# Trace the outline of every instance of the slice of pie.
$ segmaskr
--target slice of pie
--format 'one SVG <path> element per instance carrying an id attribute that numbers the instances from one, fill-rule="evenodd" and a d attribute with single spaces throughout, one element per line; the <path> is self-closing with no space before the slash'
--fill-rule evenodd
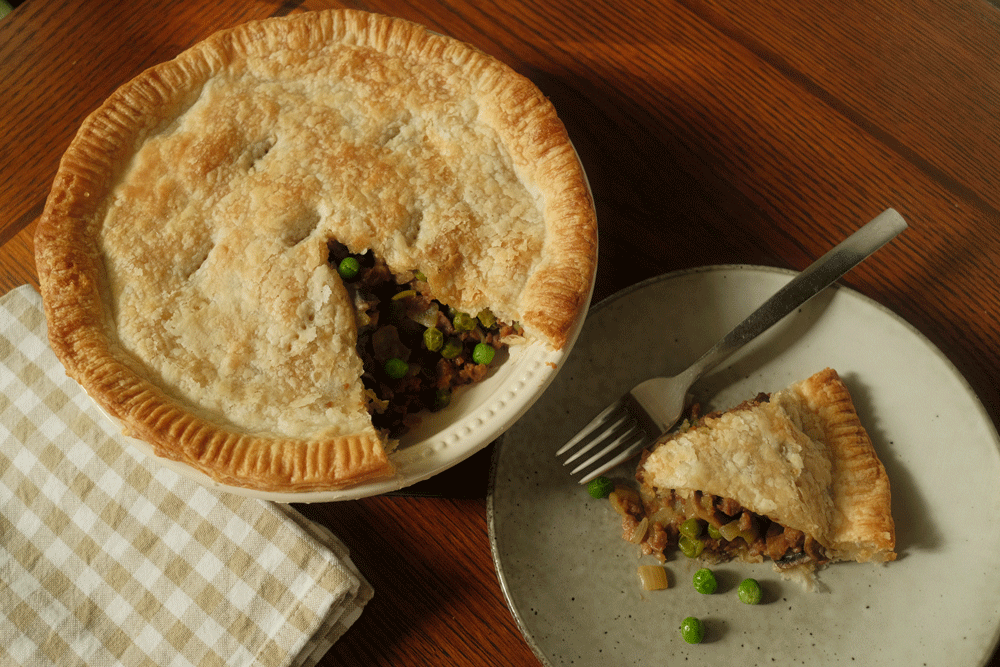
<path id="1" fill-rule="evenodd" d="M 362 341 L 374 336 L 370 294 L 340 276 L 334 257 L 351 255 L 395 289 L 389 305 L 417 294 L 422 317 L 484 314 L 504 327 L 494 338 L 561 349 L 585 308 L 596 263 L 596 218 L 583 170 L 554 108 L 531 82 L 477 49 L 405 21 L 357 11 L 324 11 L 250 23 L 216 34 L 121 87 L 85 121 L 63 158 L 36 235 L 36 259 L 53 348 L 70 374 L 132 435 L 149 441 L 158 455 L 185 462 L 225 483 L 279 492 L 338 488 L 393 474 L 388 430 L 372 424 L 372 413 L 386 408 L 384 397 L 373 397 Z"/>
<path id="2" fill-rule="evenodd" d="M 779 571 L 808 575 L 819 566 L 835 561 L 881 562 L 895 560 L 895 531 L 891 514 L 889 481 L 855 409 L 849 392 L 834 369 L 826 369 L 779 392 L 761 395 L 726 412 L 707 415 L 680 432 L 666 436 L 644 454 L 636 474 L 641 502 L 634 503 L 626 514 L 627 532 L 632 536 L 642 521 L 644 551 L 662 556 L 664 549 L 677 544 L 686 555 L 716 562 L 735 559 L 757 563 L 768 557 Z"/>

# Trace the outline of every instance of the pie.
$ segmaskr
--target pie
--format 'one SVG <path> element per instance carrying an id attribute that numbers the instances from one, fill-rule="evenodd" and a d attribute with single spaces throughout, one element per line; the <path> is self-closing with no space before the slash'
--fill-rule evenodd
<path id="1" fill-rule="evenodd" d="M 578 157 L 553 106 L 530 81 L 477 49 L 407 21 L 358 11 L 321 11 L 249 23 L 216 34 L 124 85 L 86 119 L 61 162 L 36 233 L 36 260 L 53 349 L 71 376 L 132 435 L 150 443 L 157 455 L 185 462 L 224 483 L 272 491 L 302 491 L 338 488 L 392 475 L 392 435 L 372 422 L 372 397 L 359 344 L 367 306 L 330 260 L 339 251 L 381 268 L 406 296 L 414 284 L 444 312 L 488 315 L 504 325 L 503 343 L 564 347 L 589 298 L 596 263 L 597 235 L 593 204 Z"/>
<path id="2" fill-rule="evenodd" d="M 817 567 L 836 561 L 881 562 L 895 560 L 895 534 L 887 475 L 859 418 L 848 390 L 836 371 L 828 368 L 779 392 L 763 394 L 724 413 L 709 414 L 664 437 L 644 453 L 635 475 L 639 485 L 638 497 L 625 513 L 626 532 L 632 537 L 641 524 L 643 551 L 661 556 L 666 548 L 678 545 L 686 555 L 714 562 L 735 559 L 754 562 L 770 559 L 778 571 L 808 579 Z"/>

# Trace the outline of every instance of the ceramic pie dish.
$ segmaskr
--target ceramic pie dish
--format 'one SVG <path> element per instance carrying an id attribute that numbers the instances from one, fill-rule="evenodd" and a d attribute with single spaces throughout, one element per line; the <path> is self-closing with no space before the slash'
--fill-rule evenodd
<path id="1" fill-rule="evenodd" d="M 485 386 L 456 401 L 463 420 L 483 402 L 487 411 L 458 437 L 481 447 L 535 399 L 570 348 L 589 303 L 597 252 L 596 219 L 584 172 L 554 108 L 530 81 L 475 48 L 402 20 L 356 11 L 323 11 L 250 23 L 220 32 L 122 86 L 85 121 L 63 157 L 36 234 L 36 258 L 52 347 L 68 371 L 127 434 L 146 443 L 155 455 L 184 465 L 221 484 L 268 493 L 312 493 L 373 484 L 399 486 L 414 455 L 374 424 L 360 341 L 365 325 L 359 294 L 330 262 L 335 250 L 375 258 L 401 286 L 417 281 L 444 311 L 491 315 L 510 326 L 503 340 L 511 365 L 490 369 Z M 450 427 L 448 411 L 414 429 L 419 443 Z"/>

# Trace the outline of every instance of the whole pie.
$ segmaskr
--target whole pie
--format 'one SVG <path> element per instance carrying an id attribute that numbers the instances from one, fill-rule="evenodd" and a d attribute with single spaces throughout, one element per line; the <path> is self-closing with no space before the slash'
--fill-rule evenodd
<path id="1" fill-rule="evenodd" d="M 644 453 L 636 474 L 639 490 L 634 502 L 618 502 L 627 538 L 644 545 L 644 551 L 663 558 L 664 549 L 677 545 L 685 555 L 715 562 L 735 559 L 759 563 L 767 557 L 779 571 L 811 582 L 811 574 L 817 567 L 835 561 L 882 562 L 895 560 L 895 534 L 888 477 L 859 418 L 848 390 L 836 371 L 828 368 L 775 393 L 763 394 L 725 412 L 709 414 L 664 437 Z"/>
<path id="2" fill-rule="evenodd" d="M 266 490 L 298 491 L 336 488 L 394 474 L 388 454 L 392 432 L 373 423 L 373 404 L 385 403 L 362 378 L 369 372 L 359 339 L 372 324 L 369 292 L 340 273 L 335 258 L 356 257 L 367 276 L 378 275 L 396 291 L 385 305 L 417 302 L 423 318 L 467 314 L 485 323 L 472 327 L 493 341 L 563 347 L 586 305 L 596 262 L 597 231 L 592 202 L 578 158 L 551 104 L 531 82 L 477 49 L 402 20 L 356 11 L 324 11 L 249 23 L 216 34 L 123 86 L 84 122 L 60 165 L 36 235 L 36 259 L 53 348 L 70 374 L 132 435 L 150 443 L 158 455 L 182 461 L 226 483 Z"/>

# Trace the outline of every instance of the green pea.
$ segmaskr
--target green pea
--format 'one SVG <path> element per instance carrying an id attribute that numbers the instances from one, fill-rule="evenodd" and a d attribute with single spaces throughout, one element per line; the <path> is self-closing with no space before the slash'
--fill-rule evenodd
<path id="1" fill-rule="evenodd" d="M 599 476 L 590 481 L 587 486 L 587 490 L 590 496 L 594 498 L 601 499 L 608 497 L 614 489 L 614 483 L 608 478 L 604 476 Z"/>
<path id="2" fill-rule="evenodd" d="M 758 581 L 752 578 L 746 578 L 740 584 L 738 590 L 739 599 L 746 604 L 755 605 L 760 603 L 762 596 L 762 591 Z"/>
<path id="3" fill-rule="evenodd" d="M 495 354 L 495 349 L 487 343 L 477 343 L 473 350 L 472 359 L 475 364 L 489 365 L 493 361 Z"/>
<path id="4" fill-rule="evenodd" d="M 357 258 L 349 256 L 341 260 L 338 266 L 338 272 L 344 280 L 351 280 L 358 276 L 361 266 Z"/>
<path id="5" fill-rule="evenodd" d="M 423 343 L 427 350 L 434 352 L 440 350 L 444 344 L 445 337 L 442 331 L 434 327 L 429 327 L 423 331 Z"/>
<path id="6" fill-rule="evenodd" d="M 695 518 L 689 518 L 680 525 L 679 530 L 681 534 L 693 539 L 700 537 L 703 527 L 702 522 Z"/>
<path id="7" fill-rule="evenodd" d="M 409 365 L 401 359 L 397 358 L 390 358 L 385 364 L 385 371 L 392 379 L 400 379 L 406 376 L 409 370 Z"/>
<path id="8" fill-rule="evenodd" d="M 697 558 L 702 552 L 704 548 L 704 543 L 699 539 L 695 538 L 691 538 L 685 535 L 681 535 L 678 542 L 678 545 L 683 554 L 689 558 Z"/>
<path id="9" fill-rule="evenodd" d="M 471 331 L 475 326 L 475 320 L 469 314 L 462 312 L 457 312 L 454 317 L 452 324 L 455 330 L 459 332 L 466 331 Z"/>
<path id="10" fill-rule="evenodd" d="M 463 346 L 460 340 L 454 339 L 450 339 L 445 342 L 440 351 L 441 356 L 447 359 L 453 359 L 463 352 Z"/>
<path id="11" fill-rule="evenodd" d="M 716 540 L 721 539 L 722 535 L 717 527 L 710 523 L 709 522 L 707 529 L 707 533 L 709 537 Z"/>
<path id="12" fill-rule="evenodd" d="M 496 325 L 497 321 L 495 315 L 488 309 L 484 309 L 478 313 L 477 318 L 482 325 L 484 327 L 488 329 Z"/>
<path id="13" fill-rule="evenodd" d="M 451 401 L 452 395 L 451 391 L 446 388 L 441 389 L 436 389 L 433 407 L 434 410 L 439 410 L 443 409 L 449 405 Z"/>
<path id="14" fill-rule="evenodd" d="M 422 272 L 418 270 L 414 272 L 414 278 L 418 281 L 422 282 L 426 282 L 428 280 L 427 279 L 426 275 Z"/>
<path id="15" fill-rule="evenodd" d="M 704 638 L 704 627 L 702 622 L 697 617 L 687 617 L 682 621 L 681 628 L 681 634 L 684 641 L 690 644 L 697 644 L 702 642 Z"/>
<path id="16" fill-rule="evenodd" d="M 706 568 L 701 568 L 694 573 L 693 580 L 693 585 L 696 591 L 702 594 L 713 594 L 717 589 L 717 581 L 712 571 Z"/>

